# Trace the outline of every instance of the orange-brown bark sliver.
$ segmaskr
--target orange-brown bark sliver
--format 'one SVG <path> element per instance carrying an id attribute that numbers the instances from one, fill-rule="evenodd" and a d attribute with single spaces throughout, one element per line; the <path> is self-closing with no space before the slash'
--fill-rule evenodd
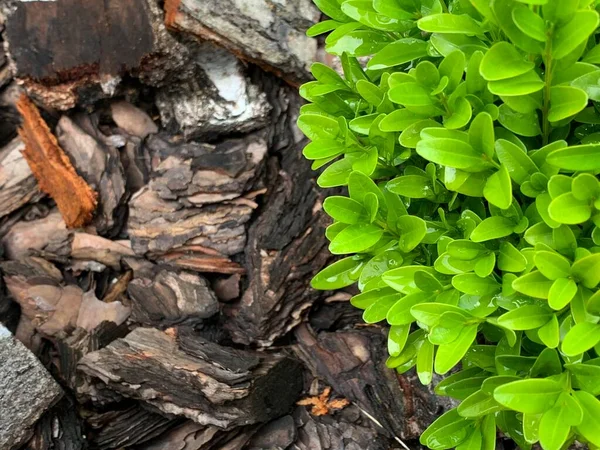
<path id="1" fill-rule="evenodd" d="M 81 227 L 90 222 L 97 204 L 97 195 L 83 179 L 77 174 L 68 157 L 60 147 L 55 136 L 51 132 L 37 108 L 26 95 L 22 94 L 17 103 L 17 107 L 23 118 L 23 123 L 18 131 L 25 145 L 23 154 L 35 177 L 41 190 L 54 199 L 67 227 L 74 228 Z"/>

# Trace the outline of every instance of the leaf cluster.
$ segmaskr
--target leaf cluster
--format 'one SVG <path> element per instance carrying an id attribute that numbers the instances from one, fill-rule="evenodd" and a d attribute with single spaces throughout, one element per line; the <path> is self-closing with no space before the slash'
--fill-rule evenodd
<path id="1" fill-rule="evenodd" d="M 600 180 L 600 60 L 598 0 L 420 0 L 313 0 L 329 19 L 310 28 L 309 36 L 325 35 L 326 51 L 341 59 L 342 72 L 318 63 L 311 66 L 315 81 L 304 84 L 299 92 L 309 103 L 303 106 L 297 124 L 310 140 L 303 153 L 321 173 L 317 183 L 323 188 L 346 186 L 348 195 L 329 196 L 322 207 L 334 222 L 326 229 L 330 252 L 343 257 L 319 273 L 311 283 L 316 289 L 332 290 L 356 284 L 361 292 L 350 301 L 364 312 L 365 323 L 389 323 L 387 367 L 402 373 L 414 368 L 423 384 L 432 383 L 433 374 L 449 375 L 435 387 L 437 393 L 461 401 L 460 406 L 444 414 L 420 437 L 430 449 L 494 450 L 497 428 L 526 450 L 539 441 L 544 450 L 560 450 L 576 439 L 600 448 Z"/>

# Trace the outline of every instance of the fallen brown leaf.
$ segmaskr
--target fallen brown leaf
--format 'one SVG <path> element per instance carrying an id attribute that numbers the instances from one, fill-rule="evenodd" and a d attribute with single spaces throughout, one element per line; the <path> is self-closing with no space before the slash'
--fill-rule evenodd
<path id="1" fill-rule="evenodd" d="M 349 405 L 349 401 L 346 399 L 339 399 L 329 400 L 331 389 L 330 387 L 326 387 L 320 395 L 316 396 L 308 397 L 297 402 L 297 405 L 304 406 L 312 406 L 311 410 L 311 414 L 315 416 L 321 416 L 329 414 L 333 410 L 339 410 Z"/>

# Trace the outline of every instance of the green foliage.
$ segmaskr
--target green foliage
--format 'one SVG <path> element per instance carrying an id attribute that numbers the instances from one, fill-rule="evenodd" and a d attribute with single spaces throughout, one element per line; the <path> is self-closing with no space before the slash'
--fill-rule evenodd
<path id="1" fill-rule="evenodd" d="M 443 375 L 460 366 L 435 387 L 437 393 L 460 400 L 460 406 L 442 415 L 420 438 L 430 449 L 494 450 L 497 427 L 525 450 L 538 441 L 545 450 L 560 450 L 576 439 L 600 448 L 600 180 L 600 57 L 598 0 L 429 0 L 313 0 L 330 19 L 309 29 L 310 37 L 326 33 L 326 51 L 341 58 L 342 76 L 321 63 L 311 66 L 315 81 L 304 84 L 299 92 L 309 103 L 302 107 L 298 125 L 311 141 L 303 153 L 321 173 L 317 183 L 324 188 L 346 186 L 348 195 L 327 197 L 323 209 L 335 220 L 327 230 L 331 253 L 345 256 L 314 277 L 313 288 L 338 289 L 357 283 L 361 292 L 350 303 L 363 310 L 366 323 L 389 322 L 387 367 L 403 373 L 415 367 L 421 383 L 432 383 L 433 372 Z"/>

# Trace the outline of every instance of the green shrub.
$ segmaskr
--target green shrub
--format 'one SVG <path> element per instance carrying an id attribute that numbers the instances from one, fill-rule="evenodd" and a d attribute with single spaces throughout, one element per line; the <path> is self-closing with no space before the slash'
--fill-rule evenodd
<path id="1" fill-rule="evenodd" d="M 563 449 L 576 439 L 600 447 L 600 248 L 600 48 L 597 44 L 598 0 L 452 0 L 446 5 L 443 0 L 313 0 L 330 19 L 311 27 L 309 36 L 327 33 L 326 51 L 340 57 L 344 76 L 321 63 L 311 66 L 315 81 L 302 85 L 301 95 L 310 102 L 302 108 L 298 126 L 312 141 L 303 152 L 316 169 L 327 166 L 317 179 L 320 187 L 347 186 L 348 196 L 329 196 L 322 206 L 335 222 L 325 231 L 333 254 L 346 256 L 319 273 L 312 282 L 315 289 L 338 289 L 357 283 L 361 292 L 350 303 L 363 310 L 366 323 L 389 322 L 388 367 L 403 373 L 415 366 L 421 382 L 430 384 L 434 372 L 443 375 L 460 367 L 435 387 L 437 393 L 461 400 L 460 406 L 442 415 L 420 438 L 430 449 L 494 450 L 497 427 L 525 450 L 538 440 L 545 450 Z"/>

